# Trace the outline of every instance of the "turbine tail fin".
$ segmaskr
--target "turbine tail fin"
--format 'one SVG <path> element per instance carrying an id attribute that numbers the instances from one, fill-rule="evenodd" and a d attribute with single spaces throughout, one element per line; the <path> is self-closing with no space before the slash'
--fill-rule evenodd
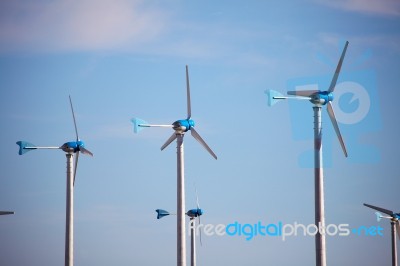
<path id="1" fill-rule="evenodd" d="M 157 214 L 157 219 L 160 219 L 164 217 L 165 216 L 167 216 L 171 214 L 167 211 L 162 209 L 158 209 L 156 210 Z"/>
<path id="2" fill-rule="evenodd" d="M 19 155 L 22 155 L 29 151 L 34 150 L 32 149 L 36 149 L 36 146 L 34 144 L 24 141 L 17 141 L 16 144 L 19 145 Z"/>
<path id="3" fill-rule="evenodd" d="M 141 119 L 137 118 L 132 118 L 131 121 L 133 125 L 133 126 L 134 133 L 138 133 L 144 128 L 139 125 L 143 124 L 148 124 L 147 122 Z"/>
<path id="4" fill-rule="evenodd" d="M 378 223 L 382 218 L 382 217 L 381 213 L 377 212 L 375 212 L 377 219 Z"/>
<path id="5" fill-rule="evenodd" d="M 285 98 L 280 92 L 273 90 L 267 90 L 264 92 L 267 96 L 267 103 L 269 107 L 270 107 L 277 103 L 278 101 L 286 99 Z"/>

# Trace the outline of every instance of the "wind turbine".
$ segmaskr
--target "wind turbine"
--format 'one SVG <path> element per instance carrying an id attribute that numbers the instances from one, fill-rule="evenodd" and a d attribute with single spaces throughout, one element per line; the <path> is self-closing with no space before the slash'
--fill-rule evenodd
<path id="1" fill-rule="evenodd" d="M 333 94 L 340 72 L 345 55 L 349 42 L 347 41 L 345 45 L 328 90 L 324 91 L 316 90 L 294 91 L 288 91 L 287 94 L 292 96 L 284 96 L 278 92 L 271 90 L 266 91 L 268 98 L 268 105 L 270 106 L 274 105 L 277 101 L 285 99 L 291 99 L 308 100 L 313 104 L 314 116 L 314 166 L 315 188 L 315 223 L 318 228 L 325 227 L 324 193 L 323 182 L 322 144 L 322 128 L 321 109 L 323 105 L 327 105 L 327 111 L 336 133 L 345 156 L 346 158 L 348 156 L 346 148 L 337 123 L 331 102 L 334 99 Z M 318 232 L 315 237 L 316 259 L 316 266 L 326 266 L 326 256 L 325 235 Z"/>
<path id="2" fill-rule="evenodd" d="M 371 205 L 364 203 L 364 206 L 368 207 L 386 214 L 390 216 L 383 216 L 376 212 L 378 221 L 382 218 L 386 218 L 391 220 L 391 232 L 392 252 L 392 266 L 397 266 L 397 254 L 396 235 L 396 231 L 399 238 L 400 240 L 400 224 L 399 226 L 400 213 L 394 213 L 393 211 Z"/>
<path id="3" fill-rule="evenodd" d="M 175 131 L 168 140 L 162 145 L 161 150 L 163 150 L 176 139 L 177 141 L 177 266 L 186 266 L 186 249 L 185 226 L 185 201 L 184 178 L 184 161 L 183 140 L 184 134 L 188 131 L 190 131 L 192 136 L 216 159 L 218 158 L 211 149 L 201 137 L 195 129 L 195 123 L 191 118 L 191 109 L 190 90 L 188 68 L 186 64 L 186 74 L 187 96 L 187 118 L 175 121 L 172 125 L 159 125 L 149 124 L 143 120 L 136 118 L 130 119 L 134 126 L 134 132 L 137 133 L 142 129 L 148 127 L 166 127 L 171 128 Z"/>
<path id="4" fill-rule="evenodd" d="M 196 209 L 192 209 L 186 212 L 186 215 L 191 218 L 190 219 L 191 247 L 191 266 L 196 266 L 196 247 L 195 243 L 196 233 L 195 218 L 197 218 L 198 216 L 199 222 L 200 225 L 200 216 L 205 212 L 199 207 L 198 200 L 197 201 L 197 207 Z M 160 219 L 166 216 L 171 215 L 175 215 L 167 211 L 162 209 L 158 209 L 156 210 L 157 214 L 157 219 Z M 201 240 L 201 230 L 200 233 L 200 244 L 202 243 Z"/>
<path id="5" fill-rule="evenodd" d="M 72 113 L 76 136 L 76 140 L 64 143 L 61 147 L 53 146 L 45 146 L 39 147 L 25 141 L 18 141 L 17 143 L 20 147 L 19 151 L 19 155 L 22 155 L 29 151 L 39 149 L 59 149 L 63 150 L 66 154 L 67 162 L 67 178 L 66 201 L 66 222 L 65 245 L 65 266 L 73 266 L 73 192 L 79 155 L 81 151 L 83 154 L 93 156 L 91 152 L 85 148 L 85 145 L 83 141 L 79 139 L 77 127 L 71 98 L 69 95 L 69 99 Z M 73 166 L 73 155 L 76 154 L 75 163 Z"/>
<path id="6" fill-rule="evenodd" d="M 196 202 L 197 206 L 196 209 L 192 209 L 187 212 L 186 215 L 190 217 L 190 221 L 191 239 L 191 266 L 196 266 L 196 245 L 195 241 L 196 235 L 196 228 L 195 219 L 198 218 L 199 220 L 199 224 L 201 224 L 200 217 L 204 212 L 200 207 L 197 192 L 197 188 L 196 190 Z M 201 234 L 201 230 L 200 233 L 200 243 L 202 246 Z"/>

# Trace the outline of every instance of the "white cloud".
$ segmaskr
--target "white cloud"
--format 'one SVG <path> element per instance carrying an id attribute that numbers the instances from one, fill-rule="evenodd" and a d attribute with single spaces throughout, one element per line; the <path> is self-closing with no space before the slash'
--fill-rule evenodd
<path id="1" fill-rule="evenodd" d="M 164 31 L 167 21 L 167 15 L 160 10 L 146 6 L 144 1 L 138 0 L 70 0 L 48 1 L 35 1 L 35 2 L 19 0 L 20 1 L 5 1 L 0 4 L 0 51 L 24 50 L 29 51 L 68 51 L 109 50 L 117 48 L 130 49 L 158 37 Z"/>
<path id="2" fill-rule="evenodd" d="M 400 16 L 400 1 L 396 0 L 338 0 L 334 1 L 328 0 L 316 0 L 316 2 L 332 7 L 348 11 L 378 15 Z"/>

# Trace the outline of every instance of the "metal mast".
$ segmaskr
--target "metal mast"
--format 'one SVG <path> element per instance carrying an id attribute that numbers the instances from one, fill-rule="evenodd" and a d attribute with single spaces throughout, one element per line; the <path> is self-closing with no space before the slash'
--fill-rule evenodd
<path id="1" fill-rule="evenodd" d="M 183 140 L 184 134 L 176 132 L 177 142 L 177 266 L 186 266 L 186 246 L 185 223 L 185 187 L 184 176 L 184 151 Z"/>
<path id="2" fill-rule="evenodd" d="M 313 107 L 314 113 L 314 161 L 315 191 L 315 225 L 319 228 L 325 228 L 325 220 L 324 197 L 324 178 L 323 173 L 322 150 L 322 131 L 321 110 L 321 106 L 316 105 Z M 316 266 L 326 266 L 326 251 L 325 234 L 321 234 L 319 230 L 315 237 L 316 261 Z"/>
<path id="3" fill-rule="evenodd" d="M 191 266 L 196 266 L 196 248 L 195 241 L 196 235 L 195 218 L 193 217 L 190 218 L 191 232 Z"/>
<path id="4" fill-rule="evenodd" d="M 67 162 L 66 195 L 66 220 L 65 243 L 65 266 L 73 266 L 73 198 L 74 200 L 73 193 L 74 188 L 73 183 L 73 153 L 71 152 L 66 153 Z"/>

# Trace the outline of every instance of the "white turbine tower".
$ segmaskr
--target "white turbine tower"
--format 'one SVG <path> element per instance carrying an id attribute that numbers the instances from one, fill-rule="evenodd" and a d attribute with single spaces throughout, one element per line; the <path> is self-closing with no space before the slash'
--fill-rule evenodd
<path id="1" fill-rule="evenodd" d="M 81 152 L 87 155 L 94 156 L 91 152 L 85 148 L 84 142 L 79 139 L 77 127 L 71 97 L 69 97 L 70 104 L 72 113 L 76 136 L 76 141 L 65 142 L 62 146 L 58 147 L 55 146 L 39 147 L 25 141 L 18 141 L 17 143 L 20 147 L 19 151 L 19 155 L 22 155 L 27 152 L 32 150 L 41 149 L 59 149 L 63 150 L 66 154 L 67 162 L 67 179 L 66 202 L 66 221 L 65 244 L 65 266 L 73 266 L 73 192 L 78 162 L 79 154 Z M 73 155 L 76 154 L 75 163 L 73 166 Z"/>
<path id="2" fill-rule="evenodd" d="M 400 226 L 399 222 L 400 218 L 400 213 L 394 213 L 393 211 L 389 210 L 379 207 L 364 203 L 364 206 L 368 207 L 386 214 L 390 216 L 383 216 L 376 212 L 378 220 L 382 218 L 390 219 L 391 221 L 391 234 L 392 254 L 392 266 L 397 266 L 397 252 L 396 235 L 396 231 L 399 238 L 400 240 Z"/>
<path id="3" fill-rule="evenodd" d="M 339 61 L 335 72 L 328 90 L 326 91 L 313 90 L 299 91 L 288 91 L 287 94 L 292 96 L 284 96 L 278 92 L 271 90 L 266 91 L 268 98 L 268 105 L 271 106 L 280 100 L 287 99 L 309 100 L 313 104 L 314 116 L 314 166 L 315 188 L 315 225 L 319 227 L 325 227 L 324 191 L 323 178 L 322 147 L 322 128 L 321 109 L 323 105 L 327 105 L 327 111 L 340 143 L 345 156 L 346 158 L 348 156 L 347 151 L 336 120 L 331 102 L 333 99 L 333 94 L 340 72 L 341 68 L 349 42 L 346 42 Z M 318 232 L 315 237 L 316 261 L 316 266 L 326 266 L 326 256 L 325 235 Z"/>
<path id="4" fill-rule="evenodd" d="M 185 227 L 185 204 L 184 175 L 183 138 L 185 133 L 190 130 L 192 136 L 216 159 L 218 158 L 211 149 L 201 137 L 194 128 L 195 124 L 191 117 L 191 111 L 190 88 L 189 81 L 188 66 L 186 66 L 187 102 L 187 118 L 185 119 L 175 121 L 172 125 L 159 125 L 149 124 L 141 119 L 135 118 L 131 119 L 134 126 L 134 132 L 137 133 L 143 128 L 148 127 L 166 127 L 171 128 L 175 131 L 168 140 L 162 145 L 161 150 L 163 150 L 176 139 L 177 141 L 177 266 L 186 266 L 186 250 Z"/>

